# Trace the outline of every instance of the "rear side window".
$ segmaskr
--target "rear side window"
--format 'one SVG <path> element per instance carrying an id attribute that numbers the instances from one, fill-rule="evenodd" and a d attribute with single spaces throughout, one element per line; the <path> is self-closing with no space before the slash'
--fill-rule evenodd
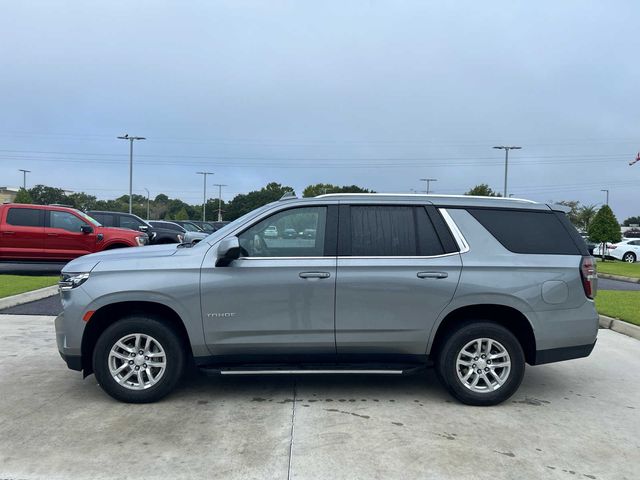
<path id="1" fill-rule="evenodd" d="M 104 226 L 111 227 L 115 226 L 114 216 L 112 214 L 94 213 L 90 213 L 90 216 L 96 220 L 101 224 Z"/>
<path id="2" fill-rule="evenodd" d="M 531 254 L 556 254 L 574 255 L 582 254 L 564 225 L 554 212 L 489 209 L 468 209 L 469 213 L 475 218 L 506 248 L 514 253 Z"/>
<path id="3" fill-rule="evenodd" d="M 43 210 L 30 208 L 10 208 L 7 215 L 7 224 L 16 226 L 37 227 L 44 227 L 44 217 Z"/>
<path id="4" fill-rule="evenodd" d="M 423 207 L 401 206 L 360 206 L 352 205 L 349 210 L 351 236 L 350 243 L 351 256 L 432 256 L 444 253 L 442 245 L 430 219 Z"/>

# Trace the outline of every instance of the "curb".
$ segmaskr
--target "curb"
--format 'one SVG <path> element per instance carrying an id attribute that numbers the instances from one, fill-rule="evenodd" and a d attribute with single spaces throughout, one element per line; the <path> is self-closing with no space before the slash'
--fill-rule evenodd
<path id="1" fill-rule="evenodd" d="M 638 340 L 640 340 L 640 327 L 630 323 L 620 320 L 602 315 L 599 315 L 599 323 L 600 327 L 606 329 L 610 329 L 616 332 L 629 336 Z"/>
<path id="2" fill-rule="evenodd" d="M 609 274 L 603 273 L 598 273 L 598 277 L 601 278 L 626 282 L 631 283 L 640 283 L 640 278 L 629 277 Z"/>
<path id="3" fill-rule="evenodd" d="M 57 284 L 52 286 L 46 287 L 39 289 L 7 297 L 0 299 L 0 310 L 42 299 L 52 296 L 58 293 L 58 288 Z"/>

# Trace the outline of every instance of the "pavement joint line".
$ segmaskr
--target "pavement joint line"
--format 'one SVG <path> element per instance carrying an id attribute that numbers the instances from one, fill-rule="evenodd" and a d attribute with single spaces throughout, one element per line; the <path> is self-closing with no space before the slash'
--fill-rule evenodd
<path id="1" fill-rule="evenodd" d="M 291 428 L 290 433 L 289 452 L 288 467 L 287 476 L 287 480 L 290 480 L 291 476 L 292 456 L 293 450 L 293 446 L 295 427 L 295 417 L 296 397 L 297 391 L 296 384 L 296 380 L 294 376 L 293 385 L 293 400 L 292 405 Z"/>

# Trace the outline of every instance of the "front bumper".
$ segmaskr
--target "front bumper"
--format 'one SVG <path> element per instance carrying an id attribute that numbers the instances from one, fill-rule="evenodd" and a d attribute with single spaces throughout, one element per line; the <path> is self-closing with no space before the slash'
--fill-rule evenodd
<path id="1" fill-rule="evenodd" d="M 65 325 L 64 312 L 56 317 L 55 321 L 56 341 L 59 353 L 62 358 L 66 363 L 69 369 L 80 371 L 82 370 L 82 359 L 80 349 L 73 349 L 68 346 L 67 337 L 65 330 Z"/>

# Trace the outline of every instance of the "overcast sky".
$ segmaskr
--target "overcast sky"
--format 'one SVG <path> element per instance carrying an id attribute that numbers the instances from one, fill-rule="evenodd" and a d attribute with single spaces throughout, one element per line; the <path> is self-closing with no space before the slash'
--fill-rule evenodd
<path id="1" fill-rule="evenodd" d="M 299 192 L 310 183 L 356 184 L 383 192 L 422 190 L 421 177 L 438 178 L 431 188 L 437 193 L 462 193 L 481 181 L 500 191 L 503 187 L 504 152 L 490 148 L 501 143 L 524 147 L 511 155 L 509 193 L 539 201 L 578 200 L 586 204 L 604 203 L 603 189 L 610 189 L 610 203 L 619 219 L 640 214 L 640 164 L 628 165 L 640 148 L 640 3 L 636 1 L 497 1 L 493 2 L 355 1 L 131 1 L 85 2 L 0 0 L 0 186 L 21 186 L 20 168 L 29 169 L 28 186 L 40 183 L 112 198 L 128 192 L 128 144 L 115 138 L 125 133 L 149 138 L 135 144 L 134 192 L 165 193 L 192 203 L 201 202 L 203 180 L 195 171 L 215 171 L 208 184 L 224 183 L 223 198 L 261 187 L 271 180 L 292 186 Z"/>

